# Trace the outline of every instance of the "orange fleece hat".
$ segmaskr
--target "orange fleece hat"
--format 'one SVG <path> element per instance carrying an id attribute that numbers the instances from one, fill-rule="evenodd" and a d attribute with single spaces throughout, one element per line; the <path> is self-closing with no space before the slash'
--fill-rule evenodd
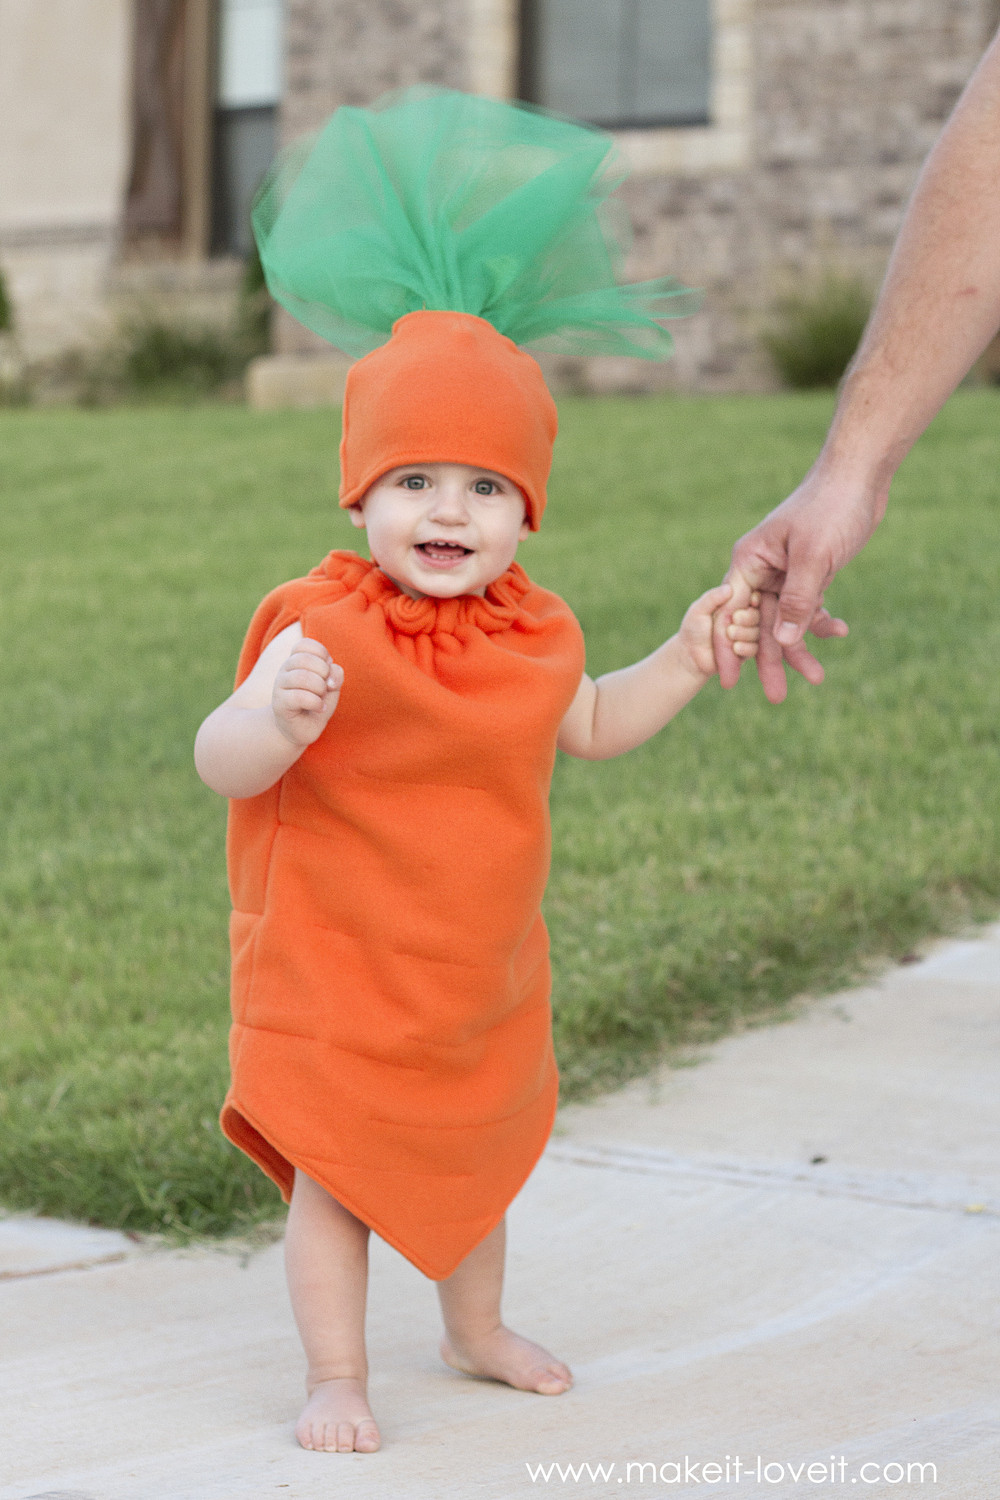
<path id="1" fill-rule="evenodd" d="M 345 391 L 340 459 L 341 463 L 340 506 L 346 508 L 358 503 L 374 482 L 391 469 L 409 464 L 448 462 L 489 469 L 511 480 L 524 492 L 530 529 L 537 530 L 544 507 L 557 423 L 556 407 L 537 362 L 480 316 L 460 312 L 421 309 L 396 320 L 390 340 L 363 357 L 349 371 Z"/>

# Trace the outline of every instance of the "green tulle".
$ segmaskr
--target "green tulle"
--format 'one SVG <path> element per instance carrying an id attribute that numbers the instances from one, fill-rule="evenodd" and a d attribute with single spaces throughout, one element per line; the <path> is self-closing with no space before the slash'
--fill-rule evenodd
<path id="1" fill-rule="evenodd" d="M 385 342 L 397 318 L 421 308 L 467 312 L 483 317 L 518 344 L 577 354 L 625 354 L 664 359 L 673 343 L 662 321 L 693 311 L 697 297 L 670 277 L 624 286 L 618 280 L 628 240 L 624 217 L 609 197 L 623 179 L 612 163 L 613 141 L 602 132 L 522 106 L 420 86 L 387 96 L 369 109 L 340 107 L 317 136 L 291 147 L 275 160 L 255 199 L 252 218 L 269 290 L 298 320 L 355 358 Z"/>

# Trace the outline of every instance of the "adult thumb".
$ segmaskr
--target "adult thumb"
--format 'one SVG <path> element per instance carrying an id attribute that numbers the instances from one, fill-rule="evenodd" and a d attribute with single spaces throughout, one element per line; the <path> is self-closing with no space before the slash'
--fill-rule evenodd
<path id="1" fill-rule="evenodd" d="M 774 633 L 776 640 L 783 646 L 794 646 L 802 640 L 815 614 L 822 604 L 828 571 L 822 561 L 812 558 L 797 559 L 791 555 L 785 580 L 780 591 Z"/>

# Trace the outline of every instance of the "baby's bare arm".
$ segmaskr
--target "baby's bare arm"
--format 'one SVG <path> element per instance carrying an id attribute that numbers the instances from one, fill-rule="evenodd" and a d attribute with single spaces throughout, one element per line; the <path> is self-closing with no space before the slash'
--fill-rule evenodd
<path id="1" fill-rule="evenodd" d="M 725 603 L 733 589 L 725 583 L 703 595 L 687 610 L 679 632 L 641 662 L 594 680 L 585 675 L 576 696 L 560 727 L 558 746 L 567 753 L 585 759 L 608 759 L 637 747 L 662 729 L 702 688 L 716 671 L 712 642 L 713 613 Z M 728 633 L 734 649 L 741 657 L 755 656 L 759 637 L 759 596 L 753 595 L 750 608 L 736 612 Z"/>
<path id="2" fill-rule="evenodd" d="M 206 718 L 195 739 L 195 766 L 202 780 L 221 795 L 236 799 L 256 796 L 274 784 L 321 734 L 336 707 L 344 675 L 321 643 L 304 638 L 298 622 L 286 628 L 265 648 L 248 677 L 232 695 Z"/>

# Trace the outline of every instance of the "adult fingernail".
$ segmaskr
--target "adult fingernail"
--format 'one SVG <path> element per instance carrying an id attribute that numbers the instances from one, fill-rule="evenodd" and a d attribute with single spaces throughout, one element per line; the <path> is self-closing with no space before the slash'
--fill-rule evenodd
<path id="1" fill-rule="evenodd" d="M 775 630 L 775 637 L 780 645 L 789 646 L 796 644 L 799 638 L 799 629 L 794 623 L 785 621 L 781 623 Z"/>

